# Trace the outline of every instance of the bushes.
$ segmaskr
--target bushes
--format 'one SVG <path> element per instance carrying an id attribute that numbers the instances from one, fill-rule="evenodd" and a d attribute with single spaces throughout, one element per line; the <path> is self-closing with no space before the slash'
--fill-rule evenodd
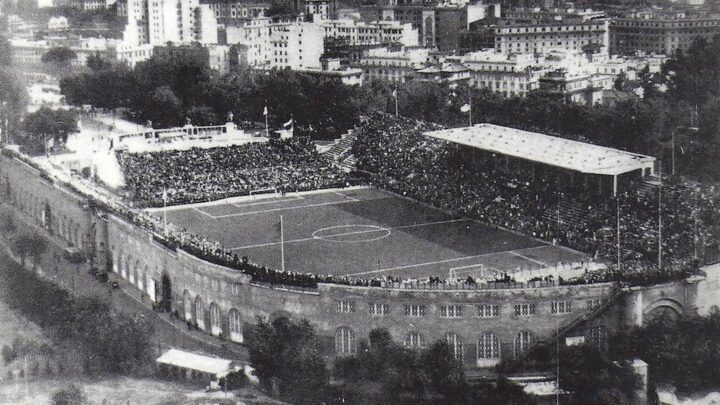
<path id="1" fill-rule="evenodd" d="M 6 304 L 21 313 L 30 320 L 49 332 L 55 339 L 72 342 L 77 345 L 85 356 L 92 372 L 134 373 L 143 371 L 152 358 L 150 339 L 152 335 L 152 326 L 146 321 L 140 321 L 123 314 L 114 312 L 102 301 L 97 297 L 75 299 L 66 292 L 55 285 L 19 268 L 8 260 L 0 256 L 0 278 L 4 279 L 0 287 L 5 289 Z M 12 354 L 10 348 L 5 353 Z"/>

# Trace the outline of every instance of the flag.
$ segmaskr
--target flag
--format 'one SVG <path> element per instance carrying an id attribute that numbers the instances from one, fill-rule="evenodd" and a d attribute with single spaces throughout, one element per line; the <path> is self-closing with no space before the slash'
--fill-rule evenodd
<path id="1" fill-rule="evenodd" d="M 164 204 L 167 204 L 168 196 L 167 190 L 168 189 L 164 188 L 163 189 L 162 197 Z"/>
<path id="2" fill-rule="evenodd" d="M 392 93 L 393 98 L 397 98 L 397 89 L 394 89 Z"/>
<path id="3" fill-rule="evenodd" d="M 267 106 L 265 106 L 263 111 L 263 115 L 266 116 L 268 115 L 268 110 Z"/>
<path id="4" fill-rule="evenodd" d="M 287 122 L 282 125 L 286 128 L 291 127 L 293 124 L 293 120 L 292 118 Z"/>
<path id="5" fill-rule="evenodd" d="M 460 111 L 464 113 L 470 112 L 471 108 L 470 104 L 467 103 L 462 106 L 461 105 Z"/>

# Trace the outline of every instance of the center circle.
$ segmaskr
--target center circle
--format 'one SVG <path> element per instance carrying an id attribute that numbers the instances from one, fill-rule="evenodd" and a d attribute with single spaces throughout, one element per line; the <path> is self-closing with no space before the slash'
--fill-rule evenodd
<path id="1" fill-rule="evenodd" d="M 390 235 L 391 231 L 386 228 L 374 225 L 351 224 L 353 225 L 342 225 L 318 229 L 312 233 L 312 238 L 333 242 L 355 243 L 362 242 L 369 242 L 379 240 L 385 238 Z"/>

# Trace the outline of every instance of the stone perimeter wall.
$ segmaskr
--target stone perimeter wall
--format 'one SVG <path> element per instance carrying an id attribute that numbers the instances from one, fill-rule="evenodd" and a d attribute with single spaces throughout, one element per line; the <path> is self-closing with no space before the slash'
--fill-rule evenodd
<path id="1" fill-rule="evenodd" d="M 138 288 L 151 302 L 168 302 L 171 310 L 203 330 L 224 340 L 242 344 L 244 324 L 255 322 L 256 317 L 270 318 L 282 315 L 308 319 L 325 339 L 327 355 L 341 355 L 353 352 L 373 328 L 386 328 L 397 341 L 411 345 L 428 345 L 439 339 L 448 339 L 457 356 L 469 367 L 494 365 L 502 358 L 513 358 L 534 342 L 550 338 L 557 329 L 588 313 L 613 295 L 618 286 L 610 283 L 570 286 L 492 290 L 415 290 L 321 284 L 314 290 L 302 290 L 254 283 L 246 274 L 201 260 L 181 250 L 172 250 L 154 241 L 150 233 L 118 217 L 101 214 L 88 207 L 83 198 L 17 159 L 0 155 L 0 200 L 10 202 L 16 213 L 30 217 L 49 232 L 92 255 L 98 267 L 104 266 L 128 284 L 122 288 Z M 680 316 L 697 310 L 706 311 L 720 299 L 709 296 L 720 282 L 720 266 L 715 266 L 711 277 L 642 288 L 629 289 L 600 314 L 569 333 L 601 347 L 605 345 L 607 337 L 628 326 L 641 324 L 658 309 Z M 565 306 L 564 313 L 554 313 L 553 306 Z"/>

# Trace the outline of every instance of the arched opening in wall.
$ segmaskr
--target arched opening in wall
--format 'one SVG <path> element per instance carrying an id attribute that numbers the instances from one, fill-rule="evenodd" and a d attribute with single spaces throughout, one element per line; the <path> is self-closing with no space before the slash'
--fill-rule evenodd
<path id="1" fill-rule="evenodd" d="M 186 321 L 192 321 L 192 299 L 190 294 L 188 290 L 184 290 L 183 295 L 183 297 L 184 317 Z"/>
<path id="2" fill-rule="evenodd" d="M 172 305 L 172 291 L 171 282 L 170 278 L 167 273 L 163 273 L 161 280 L 161 308 L 163 311 L 170 312 Z"/>
<path id="3" fill-rule="evenodd" d="M 530 331 L 525 330 L 520 332 L 515 336 L 514 341 L 514 356 L 517 358 L 523 354 L 532 346 L 535 341 L 535 335 Z"/>
<path id="4" fill-rule="evenodd" d="M 493 366 L 499 363 L 501 353 L 499 340 L 495 334 L 491 332 L 485 332 L 480 335 L 477 346 L 477 367 L 488 367 Z"/>
<path id="5" fill-rule="evenodd" d="M 233 308 L 229 312 L 228 318 L 230 337 L 231 341 L 239 343 L 243 343 L 242 320 L 240 314 L 238 310 Z"/>
<path id="6" fill-rule="evenodd" d="M 113 261 L 112 266 L 112 271 L 117 274 L 120 270 L 122 267 L 122 261 L 123 255 L 122 251 L 119 251 L 116 256 L 116 259 Z"/>
<path id="7" fill-rule="evenodd" d="M 145 284 L 145 278 L 148 272 L 147 267 L 148 266 L 143 266 L 143 268 L 139 268 L 138 270 L 137 279 L 137 285 L 139 290 L 144 292 Z"/>
<path id="8" fill-rule="evenodd" d="M 455 358 L 462 361 L 463 357 L 463 341 L 461 337 L 457 334 L 453 333 L 447 333 L 445 337 L 448 345 Z"/>
<path id="9" fill-rule="evenodd" d="M 221 334 L 222 328 L 221 324 L 222 320 L 219 306 L 215 303 L 210 303 L 210 331 L 212 335 L 217 336 Z"/>
<path id="10" fill-rule="evenodd" d="M 140 260 L 136 260 L 132 266 L 129 270 L 129 281 L 131 284 L 135 284 L 137 274 L 136 274 L 140 266 Z"/>
<path id="11" fill-rule="evenodd" d="M 202 298 L 198 296 L 195 301 L 195 317 L 198 328 L 204 330 L 205 328 L 204 306 Z"/>
<path id="12" fill-rule="evenodd" d="M 43 227 L 52 233 L 51 225 L 52 223 L 52 213 L 49 201 L 46 201 L 45 204 L 41 217 L 41 222 Z"/>
<path id="13" fill-rule="evenodd" d="M 645 324 L 656 322 L 675 322 L 680 319 L 681 315 L 675 307 L 668 305 L 658 305 L 647 313 L 644 317 L 642 322 Z"/>
<path id="14" fill-rule="evenodd" d="M 123 279 L 127 279 L 132 260 L 132 256 L 128 255 L 125 260 L 125 264 L 121 269 L 121 276 Z"/>
<path id="15" fill-rule="evenodd" d="M 355 353 L 355 338 L 354 333 L 352 329 L 348 327 L 341 327 L 336 330 L 335 339 L 336 355 L 351 355 Z"/>

